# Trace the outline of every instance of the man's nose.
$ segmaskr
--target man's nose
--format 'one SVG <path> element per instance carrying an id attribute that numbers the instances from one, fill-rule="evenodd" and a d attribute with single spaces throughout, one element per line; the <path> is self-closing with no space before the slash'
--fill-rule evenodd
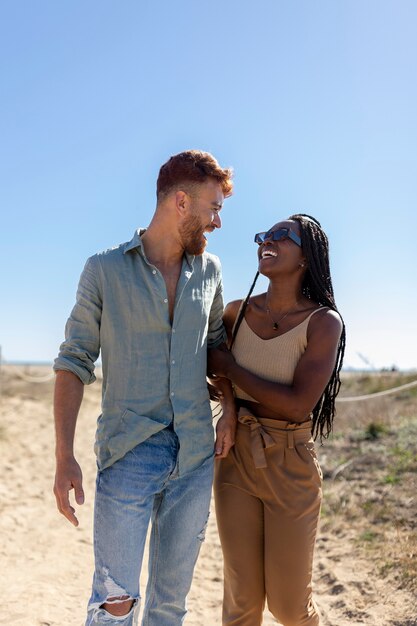
<path id="1" fill-rule="evenodd" d="M 213 214 L 212 224 L 217 228 L 221 228 L 222 223 L 221 220 L 220 216 L 217 212 Z"/>

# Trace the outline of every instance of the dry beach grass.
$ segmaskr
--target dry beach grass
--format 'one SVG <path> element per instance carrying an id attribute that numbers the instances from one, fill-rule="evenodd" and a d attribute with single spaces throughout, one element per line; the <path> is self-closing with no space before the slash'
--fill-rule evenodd
<path id="1" fill-rule="evenodd" d="M 333 437 L 317 448 L 324 475 L 324 501 L 317 547 L 314 580 L 317 600 L 323 615 L 322 626 L 417 626 L 417 387 L 393 396 L 339 405 Z M 46 368 L 3 366 L 0 373 L 0 442 L 1 464 L 0 509 L 1 556 L 6 608 L 0 615 L 0 625 L 29 626 L 81 626 L 89 592 L 92 563 L 92 509 L 95 469 L 92 451 L 96 415 L 99 409 L 100 384 L 87 387 L 78 426 L 76 448 L 84 473 L 86 504 L 79 508 L 80 528 L 74 529 L 57 513 L 52 492 L 53 472 L 53 427 L 51 413 L 52 381 Z M 222 561 L 213 512 L 197 567 L 189 600 L 188 626 L 217 626 L 221 623 Z M 392 372 L 371 374 L 345 374 L 342 395 L 357 395 L 395 386 L 417 377 Z M 264 625 L 276 623 L 266 611 Z"/>

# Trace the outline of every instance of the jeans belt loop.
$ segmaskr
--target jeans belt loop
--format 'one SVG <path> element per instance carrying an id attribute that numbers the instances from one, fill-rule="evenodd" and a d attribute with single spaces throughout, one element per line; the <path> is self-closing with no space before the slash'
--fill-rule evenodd
<path id="1" fill-rule="evenodd" d="M 287 431 L 287 444 L 289 449 L 294 449 L 294 430 L 292 429 Z"/>

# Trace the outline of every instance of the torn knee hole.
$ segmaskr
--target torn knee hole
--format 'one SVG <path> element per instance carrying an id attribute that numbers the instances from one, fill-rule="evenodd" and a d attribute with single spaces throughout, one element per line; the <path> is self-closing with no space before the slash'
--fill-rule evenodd
<path id="1" fill-rule="evenodd" d="M 110 576 L 108 568 L 103 568 L 103 572 L 106 577 L 104 583 L 108 595 L 105 601 L 100 608 L 102 608 L 111 614 L 119 616 L 129 612 L 134 604 L 135 600 L 130 594 L 126 593 L 126 590 L 113 580 Z"/>
<path id="2" fill-rule="evenodd" d="M 104 603 L 100 607 L 112 615 L 117 616 L 127 615 L 131 610 L 134 603 L 134 599 L 128 595 L 121 596 L 113 597 L 108 597 Z"/>
<path id="3" fill-rule="evenodd" d="M 133 599 L 128 595 L 123 595 L 125 596 L 111 597 L 107 598 L 105 602 L 105 604 L 119 604 L 124 603 L 127 601 L 132 601 L 133 603 Z"/>

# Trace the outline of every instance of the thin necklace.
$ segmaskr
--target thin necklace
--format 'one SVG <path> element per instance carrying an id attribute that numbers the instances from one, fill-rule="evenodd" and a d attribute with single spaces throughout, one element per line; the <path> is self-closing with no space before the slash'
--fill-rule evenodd
<path id="1" fill-rule="evenodd" d="M 293 308 L 288 311 L 281 317 L 276 321 L 272 315 L 272 314 L 266 302 L 266 311 L 267 313 L 270 317 L 273 323 L 273 324 L 272 328 L 277 331 L 279 328 L 280 323 L 292 312 L 294 312 Z"/>

